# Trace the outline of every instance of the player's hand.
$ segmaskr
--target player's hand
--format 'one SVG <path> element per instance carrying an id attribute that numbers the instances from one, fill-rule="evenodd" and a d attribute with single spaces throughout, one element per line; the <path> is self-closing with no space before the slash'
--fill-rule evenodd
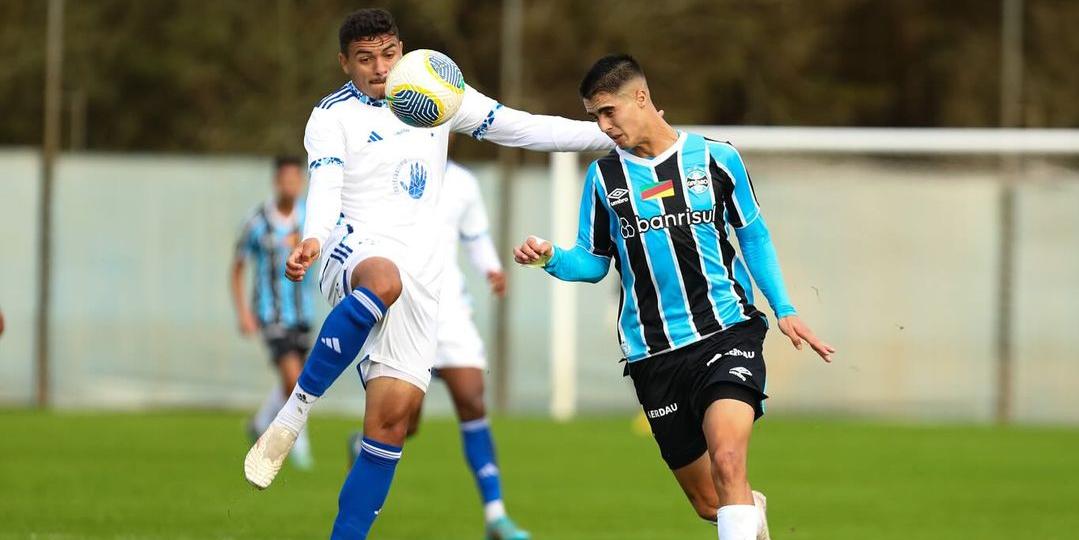
<path id="1" fill-rule="evenodd" d="M 308 238 L 295 248 L 290 254 L 287 260 L 285 273 L 288 279 L 297 282 L 301 281 L 304 277 L 308 268 L 317 260 L 320 255 L 320 244 L 318 240 L 313 238 Z"/>
<path id="2" fill-rule="evenodd" d="M 506 277 L 504 271 L 489 271 L 486 276 L 491 289 L 492 293 L 501 298 L 505 296 L 506 288 Z"/>
<path id="3" fill-rule="evenodd" d="M 0 335 L 2 335 L 4 331 L 4 320 L 2 312 L 0 312 Z"/>
<path id="4" fill-rule="evenodd" d="M 514 249 L 514 259 L 519 264 L 531 266 L 544 266 L 553 254 L 553 246 L 551 242 L 542 239 L 535 236 L 529 236 L 522 245 Z"/>
<path id="5" fill-rule="evenodd" d="M 253 313 L 249 310 L 242 310 L 239 315 L 239 322 L 241 335 L 248 337 L 255 335 L 259 329 L 259 324 Z"/>
<path id="6" fill-rule="evenodd" d="M 831 362 L 831 355 L 836 352 L 832 346 L 819 339 L 805 323 L 796 315 L 792 315 L 786 317 L 780 318 L 778 323 L 780 331 L 790 339 L 794 347 L 798 350 L 802 350 L 804 343 L 808 343 L 813 350 L 826 362 Z"/>

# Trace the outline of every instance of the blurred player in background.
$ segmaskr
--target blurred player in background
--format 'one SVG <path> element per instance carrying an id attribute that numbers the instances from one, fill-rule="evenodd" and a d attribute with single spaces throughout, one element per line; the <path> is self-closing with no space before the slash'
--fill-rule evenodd
<path id="1" fill-rule="evenodd" d="M 483 342 L 472 319 L 472 302 L 467 291 L 465 277 L 457 263 L 458 246 L 466 252 L 473 268 L 485 277 L 493 294 L 501 298 L 506 292 L 506 278 L 488 230 L 488 219 L 477 179 L 471 172 L 450 160 L 444 175 L 443 192 L 438 204 L 443 241 L 454 248 L 446 253 L 444 284 L 439 301 L 437 346 L 434 363 L 435 375 L 444 381 L 450 393 L 460 425 L 464 453 L 481 495 L 489 538 L 528 540 L 529 534 L 517 527 L 507 514 L 503 503 L 500 473 L 497 463 L 494 441 L 486 415 L 483 375 L 487 365 Z M 362 444 L 362 433 L 356 433 L 350 442 L 352 462 L 358 457 Z M 408 436 L 414 435 L 418 431 L 421 410 L 417 409 L 409 427 Z"/>
<path id="2" fill-rule="evenodd" d="M 716 522 L 720 540 L 768 539 L 763 496 L 750 490 L 747 478 L 747 449 L 754 421 L 764 414 L 765 367 L 762 346 L 768 326 L 766 316 L 753 306 L 751 275 L 776 314 L 779 328 L 799 350 L 805 341 L 827 362 L 835 349 L 818 339 L 798 317 L 788 297 L 773 244 L 744 165 L 734 146 L 675 130 L 658 114 L 639 64 L 626 54 L 601 58 L 584 77 L 579 90 L 587 112 L 619 147 L 589 166 L 581 202 L 577 243 L 568 251 L 532 236 L 514 251 L 517 263 L 541 266 L 559 280 L 597 282 L 608 273 L 612 258 L 621 278 L 622 300 L 618 320 L 618 338 L 639 400 L 647 416 L 661 454 L 700 517 Z M 745 264 L 730 243 L 729 226 L 734 228 Z"/>
<path id="3" fill-rule="evenodd" d="M 238 240 L 231 271 L 231 292 L 241 334 L 248 338 L 260 333 L 270 352 L 271 360 L 277 369 L 281 381 L 270 392 L 249 425 L 253 440 L 264 432 L 285 402 L 301 371 L 305 357 L 310 347 L 310 327 L 312 316 L 312 292 L 307 283 L 289 281 L 283 273 L 287 256 L 298 245 L 305 211 L 301 198 L 304 188 L 304 164 L 299 158 L 280 157 L 275 160 L 274 198 L 259 205 L 245 224 Z M 292 456 L 293 464 L 302 469 L 309 469 L 313 464 L 307 430 L 301 430 Z M 249 260 L 252 264 L 253 287 L 250 302 L 245 295 L 246 266 Z"/>
<path id="4" fill-rule="evenodd" d="M 332 538 L 365 539 L 386 499 L 411 420 L 421 406 L 431 375 L 435 353 L 438 305 L 448 245 L 439 233 L 438 202 L 446 165 L 449 132 L 467 133 L 476 139 L 541 151 L 589 151 L 610 149 L 612 143 L 591 123 L 515 111 L 466 86 L 460 110 L 445 124 L 431 129 L 412 128 L 398 120 L 386 105 L 386 82 L 389 72 L 405 51 L 392 15 L 383 9 L 362 9 L 346 17 L 339 33 L 339 62 L 350 81 L 315 105 L 304 133 L 311 177 L 303 240 L 290 256 L 286 271 L 290 279 L 301 280 L 315 260 L 326 254 L 319 279 L 321 290 L 332 306 L 292 394 L 273 422 L 244 458 L 245 477 L 257 488 L 268 488 L 307 420 L 310 409 L 357 356 L 366 394 L 361 451 L 342 487 Z"/>

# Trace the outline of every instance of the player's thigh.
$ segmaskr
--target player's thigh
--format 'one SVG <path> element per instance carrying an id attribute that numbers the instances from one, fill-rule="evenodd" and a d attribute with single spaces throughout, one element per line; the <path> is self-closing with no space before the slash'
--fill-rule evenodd
<path id="1" fill-rule="evenodd" d="M 476 420 L 485 416 L 484 395 L 484 385 L 483 370 L 476 368 L 468 367 L 439 368 L 439 377 L 443 379 L 446 384 L 458 414 L 460 421 Z"/>
<path id="2" fill-rule="evenodd" d="M 707 443 L 713 477 L 721 504 L 753 504 L 747 481 L 747 455 L 755 414 L 754 407 L 744 401 L 736 399 L 718 399 L 708 406 L 703 418 L 703 429 Z"/>
<path id="3" fill-rule="evenodd" d="M 710 521 L 715 520 L 719 502 L 711 472 L 711 461 L 707 452 L 700 454 L 698 459 L 683 467 L 671 471 L 697 514 L 703 519 Z"/>

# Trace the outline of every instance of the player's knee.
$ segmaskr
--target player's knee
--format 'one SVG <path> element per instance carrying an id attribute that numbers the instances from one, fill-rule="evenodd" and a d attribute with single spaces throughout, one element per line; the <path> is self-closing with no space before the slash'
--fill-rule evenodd
<path id="1" fill-rule="evenodd" d="M 694 508 L 697 514 L 701 519 L 711 523 L 715 523 L 717 519 L 717 515 L 718 509 L 714 506 L 710 506 L 694 504 Z"/>
<path id="2" fill-rule="evenodd" d="M 715 522 L 719 503 L 717 498 L 691 494 L 690 501 L 696 513 L 702 519 L 711 522 Z"/>
<path id="3" fill-rule="evenodd" d="M 411 438 L 418 434 L 419 428 L 419 422 L 410 422 L 406 431 L 406 438 Z"/>
<path id="4" fill-rule="evenodd" d="M 746 456 L 744 450 L 738 449 L 718 449 L 712 457 L 712 465 L 714 473 L 721 483 L 739 483 L 744 481 L 746 477 Z"/>
<path id="5" fill-rule="evenodd" d="M 461 421 L 465 421 L 476 420 L 485 417 L 486 413 L 482 391 L 478 393 L 456 401 L 458 416 Z"/>
<path id="6" fill-rule="evenodd" d="M 353 288 L 362 287 L 372 292 L 382 301 L 385 306 L 390 306 L 400 297 L 402 290 L 402 284 L 398 268 L 392 261 L 379 257 L 374 257 L 360 263 L 354 270 L 351 281 Z"/>

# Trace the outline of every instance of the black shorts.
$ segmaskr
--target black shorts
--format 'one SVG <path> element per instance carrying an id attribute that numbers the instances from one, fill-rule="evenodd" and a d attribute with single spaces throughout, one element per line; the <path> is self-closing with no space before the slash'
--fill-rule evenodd
<path id="1" fill-rule="evenodd" d="M 270 325 L 263 327 L 262 331 L 263 337 L 271 354 L 271 360 L 275 365 L 280 363 L 283 357 L 291 353 L 297 353 L 303 361 L 311 347 L 310 328 L 306 323 L 294 326 Z"/>
<path id="2" fill-rule="evenodd" d="M 651 358 L 627 364 L 626 370 L 632 378 L 636 392 L 664 460 L 671 469 L 678 469 L 691 463 L 707 451 L 707 446 L 702 424 L 706 408 L 719 399 L 735 399 L 751 405 L 755 411 L 755 419 L 762 417 L 766 373 L 762 350 L 767 325 L 762 317 L 754 317 L 696 343 Z"/>

